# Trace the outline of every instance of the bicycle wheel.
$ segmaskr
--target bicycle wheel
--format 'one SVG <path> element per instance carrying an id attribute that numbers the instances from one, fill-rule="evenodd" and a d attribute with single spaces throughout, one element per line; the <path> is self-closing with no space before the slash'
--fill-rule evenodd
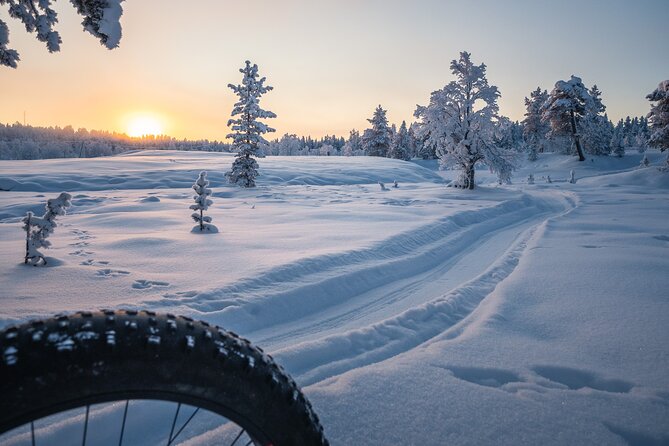
<path id="1" fill-rule="evenodd" d="M 0 433 L 31 423 L 35 420 L 75 408 L 86 407 L 86 422 L 89 408 L 92 404 L 129 400 L 163 400 L 198 407 L 225 417 L 240 426 L 256 445 L 327 445 L 320 423 L 310 404 L 295 383 L 271 357 L 233 332 L 185 317 L 134 310 L 118 311 L 104 310 L 97 312 L 83 312 L 30 322 L 2 330 L 0 336 Z"/>

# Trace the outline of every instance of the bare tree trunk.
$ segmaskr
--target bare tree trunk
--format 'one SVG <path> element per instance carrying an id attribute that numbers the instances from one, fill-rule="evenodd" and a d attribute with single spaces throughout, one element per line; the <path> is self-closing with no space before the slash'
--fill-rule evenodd
<path id="1" fill-rule="evenodd" d="M 203 216 L 203 211 L 204 210 L 200 209 L 200 227 L 201 233 L 204 229 Z"/>
<path id="2" fill-rule="evenodd" d="M 468 189 L 472 190 L 475 188 L 475 184 L 474 180 L 475 176 L 475 172 L 474 165 L 470 165 L 472 166 L 468 166 L 466 174 L 467 175 L 467 179 L 468 185 L 467 184 Z"/>
<path id="3" fill-rule="evenodd" d="M 581 146 L 580 141 L 580 137 L 577 132 L 575 116 L 573 111 L 570 111 L 570 117 L 572 132 L 577 151 L 579 157 L 579 161 L 584 161 L 585 159 Z"/>

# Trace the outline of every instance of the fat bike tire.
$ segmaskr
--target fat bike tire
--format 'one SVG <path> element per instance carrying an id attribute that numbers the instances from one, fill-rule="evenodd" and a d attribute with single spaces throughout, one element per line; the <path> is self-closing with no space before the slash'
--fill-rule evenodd
<path id="1" fill-rule="evenodd" d="M 309 402 L 289 375 L 267 354 L 233 332 L 190 318 L 146 311 L 122 310 L 104 310 L 57 316 L 5 328 L 0 335 L 0 433 L 53 414 L 93 404 L 133 399 L 151 399 L 172 401 L 202 408 L 226 417 L 245 429 L 258 444 L 279 446 L 290 445 L 328 445 L 318 418 Z"/>

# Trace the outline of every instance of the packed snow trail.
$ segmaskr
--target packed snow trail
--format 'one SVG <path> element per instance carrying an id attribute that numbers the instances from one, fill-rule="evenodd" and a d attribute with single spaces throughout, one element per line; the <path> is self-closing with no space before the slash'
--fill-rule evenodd
<path id="1" fill-rule="evenodd" d="M 313 339 L 314 335 L 324 336 L 351 329 L 362 327 L 399 314 L 432 298 L 442 296 L 445 292 L 473 279 L 491 266 L 525 230 L 537 224 L 538 216 L 492 231 L 478 238 L 466 249 L 459 251 L 454 249 L 452 255 L 432 269 L 405 279 L 395 280 L 354 297 L 338 305 L 283 326 L 274 326 L 248 334 L 260 345 L 264 345 L 272 349 L 279 349 Z"/>
<path id="2" fill-rule="evenodd" d="M 277 267 L 257 277 L 242 280 L 218 290 L 167 296 L 173 304 L 198 310 L 198 316 L 235 330 L 272 352 L 302 384 L 309 384 L 356 367 L 385 359 L 415 346 L 461 321 L 512 271 L 535 227 L 549 217 L 572 209 L 577 200 L 570 194 L 546 194 L 538 192 L 502 202 L 492 207 L 462 212 L 364 249 L 302 260 Z"/>
<path id="3" fill-rule="evenodd" d="M 247 333 L 273 325 L 289 322 L 312 314 L 393 281 L 423 273 L 466 250 L 487 234 L 561 208 L 562 203 L 546 196 L 540 199 L 524 194 L 518 198 L 507 200 L 493 206 L 456 213 L 438 221 L 392 237 L 366 248 L 303 259 L 276 267 L 250 278 L 240 280 L 222 288 L 206 291 L 169 294 L 160 302 L 146 302 L 147 305 L 173 305 L 243 333 Z"/>

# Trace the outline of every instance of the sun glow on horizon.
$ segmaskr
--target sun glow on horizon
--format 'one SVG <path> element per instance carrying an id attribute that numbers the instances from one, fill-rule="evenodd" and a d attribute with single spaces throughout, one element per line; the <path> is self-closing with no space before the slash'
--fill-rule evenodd
<path id="1" fill-rule="evenodd" d="M 162 120 L 156 116 L 151 114 L 137 114 L 127 118 L 126 130 L 126 134 L 131 137 L 140 137 L 152 135 L 156 136 L 164 134 L 164 126 Z"/>

